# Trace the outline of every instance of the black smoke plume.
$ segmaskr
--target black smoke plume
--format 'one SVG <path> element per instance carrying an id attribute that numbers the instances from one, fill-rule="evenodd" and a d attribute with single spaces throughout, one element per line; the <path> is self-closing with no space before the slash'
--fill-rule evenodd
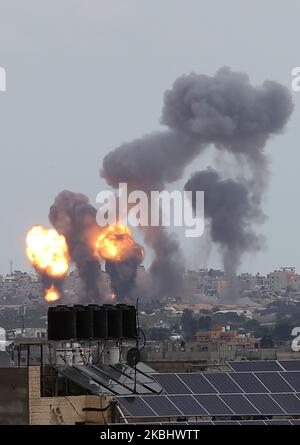
<path id="1" fill-rule="evenodd" d="M 59 193 L 50 209 L 49 216 L 49 220 L 58 232 L 62 234 L 66 238 L 71 259 L 76 264 L 82 284 L 81 297 L 86 301 L 99 301 L 103 295 L 103 283 L 101 279 L 101 268 L 98 260 L 95 256 L 93 241 L 93 234 L 98 233 L 99 228 L 96 222 L 96 209 L 89 203 L 89 199 L 85 195 L 66 190 Z"/>
<path id="2" fill-rule="evenodd" d="M 105 265 L 105 271 L 109 274 L 111 282 L 111 286 L 114 293 L 118 301 L 126 299 L 130 300 L 132 296 L 131 292 L 134 287 L 137 273 L 137 268 L 140 262 L 135 258 L 131 258 L 121 262 L 117 262 L 106 260 Z"/>
<path id="3" fill-rule="evenodd" d="M 242 254 L 246 252 L 257 251 L 263 246 L 262 238 L 255 233 L 253 229 L 253 224 L 263 221 L 263 214 L 256 202 L 251 199 L 251 193 L 248 188 L 249 184 L 230 179 L 222 180 L 217 172 L 211 168 L 206 170 L 194 173 L 185 185 L 185 189 L 193 192 L 200 191 L 204 191 L 205 217 L 210 220 L 210 231 L 211 239 L 221 247 L 223 258 L 225 274 L 229 284 L 224 296 L 229 300 L 233 300 L 237 298 L 238 290 L 236 286 L 235 276 L 237 268 L 240 263 Z M 195 195 L 193 195 L 193 208 L 195 208 Z"/>
<path id="4" fill-rule="evenodd" d="M 274 81 L 266 81 L 260 86 L 252 86 L 246 74 L 232 71 L 224 66 L 213 76 L 190 74 L 177 79 L 170 90 L 165 93 L 161 122 L 169 128 L 164 132 L 154 133 L 128 143 L 123 144 L 112 151 L 104 158 L 101 174 L 109 184 L 115 187 L 122 182 L 127 182 L 129 189 L 137 189 L 146 191 L 163 189 L 167 183 L 174 182 L 182 177 L 185 169 L 207 145 L 212 144 L 220 151 L 225 150 L 233 154 L 240 164 L 244 164 L 250 172 L 249 184 L 252 189 L 249 198 L 255 206 L 259 206 L 266 183 L 268 163 L 263 149 L 270 136 L 282 132 L 293 110 L 291 96 L 287 88 Z M 156 230 L 150 227 L 144 227 L 144 237 L 154 250 L 155 258 L 150 270 L 154 280 L 149 281 L 158 284 L 158 292 L 176 295 L 181 289 L 181 278 L 184 266 L 178 243 L 174 239 L 172 243 L 172 255 L 165 255 L 169 248 L 170 238 L 166 230 Z"/>

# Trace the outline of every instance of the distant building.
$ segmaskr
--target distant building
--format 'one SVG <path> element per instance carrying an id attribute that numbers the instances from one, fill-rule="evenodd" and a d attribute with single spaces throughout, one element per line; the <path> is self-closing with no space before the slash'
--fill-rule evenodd
<path id="1" fill-rule="evenodd" d="M 225 328 L 218 325 L 212 327 L 211 331 L 203 332 L 197 332 L 195 336 L 195 341 L 202 344 L 206 344 L 210 342 L 214 342 L 229 343 L 237 347 L 246 348 L 258 348 L 258 343 L 257 339 L 249 334 L 241 334 L 236 331 L 230 329 L 229 325 Z"/>

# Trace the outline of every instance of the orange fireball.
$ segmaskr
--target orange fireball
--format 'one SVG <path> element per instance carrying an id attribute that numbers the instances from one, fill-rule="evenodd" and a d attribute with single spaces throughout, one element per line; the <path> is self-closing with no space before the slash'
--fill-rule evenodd
<path id="1" fill-rule="evenodd" d="M 64 277 L 67 274 L 69 266 L 69 259 L 67 243 L 63 235 L 61 235 L 54 229 L 46 229 L 41 226 L 33 226 L 27 234 L 26 243 L 27 247 L 26 252 L 29 259 L 35 268 L 51 277 L 56 278 Z"/>
<path id="2" fill-rule="evenodd" d="M 97 239 L 95 245 L 96 251 L 103 259 L 111 261 L 121 262 L 133 258 L 139 263 L 142 261 L 144 254 L 143 248 L 133 240 L 132 233 L 128 227 L 120 224 L 114 226 L 110 225 L 101 230 L 100 234 Z"/>
<path id="3" fill-rule="evenodd" d="M 45 298 L 47 302 L 51 303 L 55 302 L 60 299 L 61 296 L 59 292 L 55 289 L 53 285 L 50 288 L 45 290 Z"/>

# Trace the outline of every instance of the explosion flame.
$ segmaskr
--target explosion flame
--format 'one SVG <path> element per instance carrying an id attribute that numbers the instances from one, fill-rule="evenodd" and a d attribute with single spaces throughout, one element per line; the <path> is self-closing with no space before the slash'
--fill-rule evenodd
<path id="1" fill-rule="evenodd" d="M 44 296 L 47 302 L 51 303 L 55 302 L 61 298 L 61 293 L 58 289 L 67 273 L 69 268 L 69 258 L 67 242 L 64 236 L 59 234 L 55 229 L 47 229 L 37 225 L 31 228 L 28 233 L 26 239 L 26 253 L 32 264 L 41 276 L 45 292 Z"/>
<path id="2" fill-rule="evenodd" d="M 140 245 L 136 243 L 132 237 L 132 233 L 128 227 L 124 225 L 119 224 L 114 226 L 110 225 L 101 230 L 101 232 L 96 241 L 95 245 L 96 251 L 103 259 L 114 262 L 123 262 L 129 260 L 127 259 L 135 258 L 138 264 L 141 262 L 144 256 L 144 249 Z"/>
<path id="3" fill-rule="evenodd" d="M 54 229 L 46 229 L 41 226 L 33 226 L 27 234 L 26 243 L 27 247 L 26 252 L 29 259 L 35 268 L 49 276 L 49 277 L 58 278 L 65 276 L 68 272 L 69 264 L 68 247 L 65 238 Z"/>
<path id="4" fill-rule="evenodd" d="M 50 288 L 45 290 L 45 296 L 44 296 L 47 302 L 52 303 L 53 303 L 60 299 L 61 296 L 58 290 L 57 291 L 53 285 Z"/>

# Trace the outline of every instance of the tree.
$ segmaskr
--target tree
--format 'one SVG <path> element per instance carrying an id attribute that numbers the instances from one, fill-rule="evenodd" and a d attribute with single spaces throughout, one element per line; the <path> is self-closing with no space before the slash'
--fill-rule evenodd
<path id="1" fill-rule="evenodd" d="M 203 316 L 199 318 L 198 323 L 198 329 L 200 330 L 207 331 L 211 330 L 212 321 L 211 316 Z"/>
<path id="2" fill-rule="evenodd" d="M 273 334 L 275 339 L 279 341 L 286 341 L 291 339 L 291 337 L 292 327 L 289 322 L 285 321 L 283 321 L 277 323 L 274 329 L 274 333 Z"/>
<path id="3" fill-rule="evenodd" d="M 193 317 L 193 313 L 190 309 L 185 309 L 182 314 L 181 321 L 183 331 L 186 338 L 190 339 L 194 337 L 196 332 L 198 328 L 198 324 L 197 320 Z"/>
<path id="4" fill-rule="evenodd" d="M 274 348 L 274 342 L 272 336 L 268 335 L 266 335 L 261 338 L 260 345 L 261 348 Z"/>
<path id="5" fill-rule="evenodd" d="M 169 330 L 165 328 L 154 327 L 149 329 L 145 332 L 145 334 L 147 339 L 151 340 L 162 341 L 166 340 L 169 338 L 170 332 Z"/>

